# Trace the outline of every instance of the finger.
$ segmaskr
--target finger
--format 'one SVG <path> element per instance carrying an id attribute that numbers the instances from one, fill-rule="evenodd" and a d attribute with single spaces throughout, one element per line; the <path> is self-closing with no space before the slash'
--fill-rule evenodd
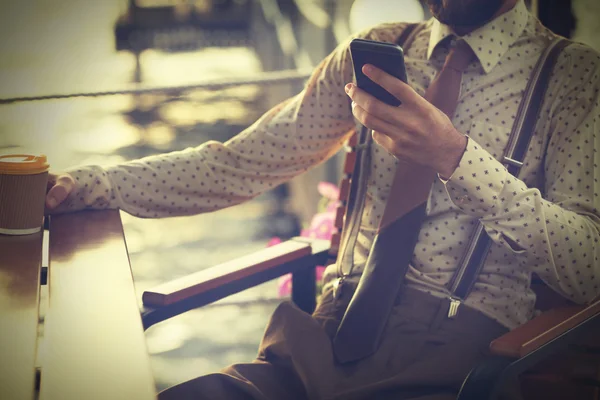
<path id="1" fill-rule="evenodd" d="M 421 125 L 418 119 L 419 113 L 415 111 L 413 107 L 406 105 L 403 107 L 396 107 L 386 104 L 355 85 L 351 84 L 349 87 L 348 94 L 354 102 L 369 113 L 376 116 L 381 119 L 406 131 L 416 131 Z"/>
<path id="2" fill-rule="evenodd" d="M 373 131 L 372 133 L 373 139 L 375 142 L 391 153 L 394 153 L 394 146 L 395 148 L 393 141 L 386 135 L 378 131 Z"/>
<path id="3" fill-rule="evenodd" d="M 374 66 L 370 64 L 363 65 L 363 73 L 374 82 L 381 86 L 403 103 L 410 104 L 418 104 L 424 100 L 420 95 L 413 90 L 410 86 L 399 79 Z"/>
<path id="4" fill-rule="evenodd" d="M 361 124 L 370 129 L 382 132 L 389 136 L 393 136 L 395 137 L 399 135 L 399 128 L 393 125 L 374 114 L 370 113 L 354 101 L 352 104 L 352 112 L 355 117 Z"/>
<path id="5" fill-rule="evenodd" d="M 63 175 L 58 178 L 56 184 L 47 192 L 45 204 L 48 209 L 54 209 L 64 201 L 72 191 L 74 186 L 74 181 L 69 175 Z"/>
<path id="6" fill-rule="evenodd" d="M 391 123 L 396 123 L 398 119 L 395 113 L 400 109 L 397 107 L 391 106 L 379 100 L 367 92 L 352 84 L 348 93 L 349 97 L 358 105 L 369 113 L 376 116 L 381 119 Z"/>
<path id="7" fill-rule="evenodd" d="M 403 164 L 409 163 L 412 155 L 413 157 L 415 153 L 410 151 L 410 147 L 405 144 L 401 145 L 397 142 L 393 140 L 387 135 L 381 132 L 377 131 L 372 131 L 373 140 L 383 148 L 389 153 L 394 156 L 397 160 Z"/>
<path id="8" fill-rule="evenodd" d="M 354 117 L 366 127 L 388 136 L 394 141 L 403 146 L 414 146 L 419 140 L 419 136 L 414 133 L 419 127 L 418 122 L 413 115 L 404 111 L 400 114 L 399 120 L 392 123 L 381 118 L 376 115 L 370 113 L 359 105 L 353 102 L 352 104 Z"/>
<path id="9" fill-rule="evenodd" d="M 399 146 L 397 142 L 393 141 L 389 136 L 381 132 L 377 131 L 372 131 L 373 140 L 390 154 L 397 158 L 402 157 L 402 146 Z"/>

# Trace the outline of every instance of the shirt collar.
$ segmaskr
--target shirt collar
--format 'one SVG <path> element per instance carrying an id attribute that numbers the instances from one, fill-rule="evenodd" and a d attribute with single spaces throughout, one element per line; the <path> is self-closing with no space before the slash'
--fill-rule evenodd
<path id="1" fill-rule="evenodd" d="M 496 66 L 510 47 L 521 35 L 528 21 L 529 13 L 525 5 L 523 0 L 519 0 L 514 8 L 496 18 L 485 25 L 466 35 L 463 38 L 471 47 L 479 60 L 485 72 L 488 73 Z M 431 32 L 427 55 L 427 59 L 430 59 L 436 46 L 446 37 L 454 34 L 453 30 L 448 26 L 439 22 L 437 19 L 433 19 L 433 24 Z"/>

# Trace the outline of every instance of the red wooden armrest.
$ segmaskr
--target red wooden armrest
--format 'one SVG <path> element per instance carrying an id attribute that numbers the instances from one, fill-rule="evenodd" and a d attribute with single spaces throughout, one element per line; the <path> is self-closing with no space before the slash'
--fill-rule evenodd
<path id="1" fill-rule="evenodd" d="M 144 292 L 142 298 L 145 306 L 166 306 L 205 292 L 252 275 L 310 255 L 316 250 L 329 248 L 329 242 L 324 240 L 313 241 L 297 238 L 264 249 L 254 253 L 183 277 L 160 285 Z"/>
<path id="2" fill-rule="evenodd" d="M 578 306 L 558 308 L 547 311 L 519 327 L 494 340 L 490 345 L 492 354 L 514 358 L 521 358 L 554 339 L 583 322 L 589 318 L 600 313 L 600 299 L 587 306 Z"/>

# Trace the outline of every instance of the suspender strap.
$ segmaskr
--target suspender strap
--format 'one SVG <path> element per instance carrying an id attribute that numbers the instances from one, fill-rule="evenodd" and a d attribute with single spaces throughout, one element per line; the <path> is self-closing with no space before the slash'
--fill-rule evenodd
<path id="1" fill-rule="evenodd" d="M 338 269 L 338 273 L 341 277 L 350 272 L 343 272 L 344 266 L 350 271 L 353 265 L 353 251 L 360 223 L 360 219 L 364 207 L 370 162 L 370 148 L 372 141 L 371 131 L 362 125 L 357 133 L 358 135 L 358 143 L 355 149 L 357 154 L 351 180 L 346 212 L 346 217 L 343 228 L 340 248 L 337 261 Z M 402 47 L 408 47 L 420 29 L 418 23 L 407 25 L 398 38 L 396 43 Z"/>
<path id="2" fill-rule="evenodd" d="M 568 39 L 559 38 L 552 43 L 540 58 L 533 71 L 521 103 L 525 103 L 525 106 L 520 106 L 516 116 L 515 127 L 512 129 L 520 133 L 516 135 L 513 141 L 509 140 L 503 161 L 505 162 L 508 170 L 512 175 L 517 176 L 522 164 L 514 165 L 513 160 L 523 160 L 528 149 L 532 138 L 541 109 L 542 104 L 550 81 L 550 77 L 559 55 L 570 42 Z"/>
<path id="3" fill-rule="evenodd" d="M 503 162 L 509 172 L 516 177 L 522 167 L 524 158 L 531 141 L 553 68 L 560 53 L 571 42 L 560 37 L 548 46 L 538 60 L 535 66 L 519 106 L 513 127 L 503 157 Z M 461 268 L 457 270 L 450 283 L 450 293 L 453 300 L 449 316 L 453 317 L 461 301 L 465 300 L 470 293 L 482 269 L 492 242 L 480 221 L 460 264 Z"/>

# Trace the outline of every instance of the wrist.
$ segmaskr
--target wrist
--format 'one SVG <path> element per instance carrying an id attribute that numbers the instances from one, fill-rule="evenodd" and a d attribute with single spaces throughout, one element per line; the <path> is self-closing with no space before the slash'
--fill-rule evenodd
<path id="1" fill-rule="evenodd" d="M 441 179 L 447 180 L 451 177 L 458 166 L 463 156 L 467 146 L 468 138 L 467 136 L 455 130 L 456 138 L 452 143 L 452 145 L 445 149 L 444 156 L 440 158 L 444 161 L 440 166 L 437 171 Z"/>

